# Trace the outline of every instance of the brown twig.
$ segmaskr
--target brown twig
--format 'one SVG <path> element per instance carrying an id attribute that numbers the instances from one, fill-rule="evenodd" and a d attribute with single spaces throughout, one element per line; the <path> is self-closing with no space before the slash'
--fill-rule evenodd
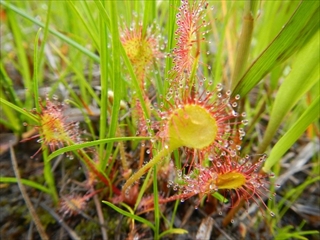
<path id="1" fill-rule="evenodd" d="M 17 162 L 13 147 L 11 145 L 10 148 L 11 160 L 13 167 L 13 168 L 18 185 L 22 196 L 24 200 L 37 229 L 38 232 L 42 240 L 43 239 L 49 239 L 45 231 L 45 229 L 41 223 L 41 222 L 34 208 L 28 195 L 24 186 L 21 181 L 21 177 L 19 171 Z"/>
<path id="2" fill-rule="evenodd" d="M 100 225 L 102 235 L 102 239 L 104 240 L 108 240 L 108 236 L 106 232 L 106 228 L 103 226 L 104 222 L 104 217 L 102 211 L 100 202 L 97 195 L 94 195 L 93 197 L 95 204 L 98 217 Z M 92 186 L 91 191 L 95 191 L 94 190 Z"/>
<path id="3" fill-rule="evenodd" d="M 56 211 L 54 211 L 42 202 L 41 201 L 40 206 L 48 212 L 59 224 L 69 235 L 69 237 L 73 240 L 79 240 L 80 238 L 73 229 L 70 228 L 63 220 L 59 215 L 54 212 Z"/>

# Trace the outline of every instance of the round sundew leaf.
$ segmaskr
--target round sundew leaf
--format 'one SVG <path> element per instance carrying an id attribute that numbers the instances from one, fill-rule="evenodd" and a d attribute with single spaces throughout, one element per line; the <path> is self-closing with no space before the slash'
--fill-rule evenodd
<path id="1" fill-rule="evenodd" d="M 42 128 L 41 129 L 43 134 L 46 139 L 47 142 L 66 141 L 70 139 L 61 118 L 52 114 L 52 112 L 48 113 L 46 111 L 41 117 L 41 124 Z"/>
<path id="2" fill-rule="evenodd" d="M 196 149 L 202 149 L 211 145 L 214 141 L 216 137 L 218 128 L 215 118 L 203 107 L 198 105 L 190 104 L 176 110 L 171 114 L 169 121 L 169 125 L 168 129 L 170 148 L 177 148 L 183 146 Z"/>
<path id="3" fill-rule="evenodd" d="M 240 173 L 236 172 L 230 172 L 224 174 L 218 175 L 216 183 L 216 185 L 218 188 L 219 189 L 235 189 L 239 188 L 245 184 L 246 180 L 244 175 Z"/>

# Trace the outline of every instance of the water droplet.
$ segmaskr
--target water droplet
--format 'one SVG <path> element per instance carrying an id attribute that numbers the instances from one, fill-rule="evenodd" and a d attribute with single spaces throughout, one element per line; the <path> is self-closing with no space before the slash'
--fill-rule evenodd
<path id="1" fill-rule="evenodd" d="M 130 186 L 127 190 L 126 188 L 125 195 L 127 197 L 129 197 L 130 190 Z"/>
<path id="2" fill-rule="evenodd" d="M 236 152 L 232 150 L 231 152 L 230 150 L 230 155 L 231 157 L 235 157 L 236 156 Z"/>
<path id="3" fill-rule="evenodd" d="M 217 91 L 221 91 L 223 88 L 223 86 L 220 82 L 219 85 L 218 83 L 216 87 Z"/>
<path id="4" fill-rule="evenodd" d="M 246 120 L 242 120 L 241 123 L 245 125 L 246 125 L 250 122 L 249 121 L 245 119 Z"/>
<path id="5" fill-rule="evenodd" d="M 275 213 L 274 212 L 270 212 L 271 217 L 275 217 Z"/>
<path id="6" fill-rule="evenodd" d="M 264 157 L 260 157 L 259 160 L 259 162 L 264 162 L 265 160 L 265 158 Z"/>
<path id="7" fill-rule="evenodd" d="M 242 165 L 245 163 L 245 159 L 241 158 L 239 161 L 239 164 Z"/>

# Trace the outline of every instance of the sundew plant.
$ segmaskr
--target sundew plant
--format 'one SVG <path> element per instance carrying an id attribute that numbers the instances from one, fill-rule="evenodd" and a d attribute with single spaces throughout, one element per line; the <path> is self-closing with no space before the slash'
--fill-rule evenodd
<path id="1" fill-rule="evenodd" d="M 3 239 L 23 238 L 46 239 L 305 239 L 319 237 L 319 170 L 320 54 L 319 1 L 207 1 L 203 0 L 135 1 L 0 1 L 1 34 L 0 95 L 1 213 L 0 226 Z"/>

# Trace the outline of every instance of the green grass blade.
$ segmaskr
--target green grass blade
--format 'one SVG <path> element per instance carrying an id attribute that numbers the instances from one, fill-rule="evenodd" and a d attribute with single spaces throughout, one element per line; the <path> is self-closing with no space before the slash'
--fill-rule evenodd
<path id="1" fill-rule="evenodd" d="M 45 22 L 43 38 L 41 40 L 41 44 L 42 42 L 39 52 L 39 59 L 38 74 L 38 78 L 40 83 L 43 83 L 43 79 L 45 68 L 43 67 L 45 62 L 44 59 L 44 54 L 45 46 L 47 42 L 49 30 L 49 25 L 51 17 L 52 1 L 53 0 L 49 0 L 48 2 L 48 6 L 46 18 L 46 22 Z"/>
<path id="2" fill-rule="evenodd" d="M 86 1 L 80 1 L 79 3 L 81 4 L 84 11 L 84 14 L 88 17 L 88 21 L 89 27 L 94 33 L 96 35 L 98 35 L 99 31 L 99 28 L 96 23 L 96 19 L 94 19 L 93 12 L 94 12 L 92 7 L 91 9 L 89 5 L 90 2 Z"/>
<path id="3" fill-rule="evenodd" d="M 318 12 L 319 10 L 319 2 L 315 1 L 302 1 L 301 3 L 291 18 L 274 40 L 261 54 L 252 64 L 237 85 L 233 90 L 233 95 L 239 94 L 244 97 L 259 81 L 277 65 L 283 62 L 295 52 L 300 47 L 304 44 L 306 40 L 318 30 L 319 22 Z"/>
<path id="4" fill-rule="evenodd" d="M 119 138 L 113 138 L 103 139 L 92 141 L 65 147 L 59 149 L 55 151 L 49 155 L 48 160 L 49 161 L 58 156 L 64 153 L 78 150 L 84 148 L 86 148 L 98 145 L 107 143 L 111 143 L 115 142 L 122 141 L 149 140 L 151 138 L 149 137 L 121 137 Z"/>
<path id="5" fill-rule="evenodd" d="M 175 44 L 175 32 L 174 34 L 176 27 L 176 15 L 179 4 L 179 2 L 174 0 L 169 0 L 169 5 L 171 6 L 169 9 L 169 14 L 167 28 L 168 43 L 167 44 L 166 52 L 170 54 L 173 49 Z M 167 80 L 169 77 L 169 72 L 172 68 L 173 65 L 171 56 L 166 58 L 165 75 L 165 80 Z M 169 81 L 164 81 L 164 92 L 168 92 L 169 85 Z"/>
<path id="6" fill-rule="evenodd" d="M 269 172 L 273 165 L 277 163 L 283 155 L 304 132 L 310 124 L 319 119 L 320 100 L 320 96 L 318 96 L 295 123 L 286 133 L 276 144 L 273 148 L 269 156 L 264 165 L 263 170 Z"/>
<path id="7" fill-rule="evenodd" d="M 153 178 L 153 191 L 154 209 L 154 218 L 155 226 L 154 237 L 155 239 L 159 239 L 160 217 L 159 200 L 158 191 L 158 187 L 157 172 L 157 168 L 156 164 L 153 168 L 153 173 L 154 171 Z"/>
<path id="8" fill-rule="evenodd" d="M 245 9 L 243 19 L 243 23 L 240 38 L 238 44 L 238 46 L 235 66 L 232 75 L 231 89 L 233 89 L 236 85 L 242 76 L 244 72 L 247 65 L 248 58 L 250 50 L 250 46 L 254 27 L 254 22 L 255 18 L 254 16 L 257 9 L 258 1 L 252 0 L 248 1 L 246 1 L 245 5 Z"/>
<path id="9" fill-rule="evenodd" d="M 8 118 L 6 119 L 1 118 L 0 119 L 0 124 L 4 125 L 7 128 L 15 132 L 16 133 L 21 134 L 21 126 L 19 126 L 18 122 L 15 122 L 15 120 L 12 121 L 8 120 L 7 119 L 15 119 L 16 116 L 12 114 L 11 110 L 9 110 L 8 111 L 7 106 L 2 107 L 2 109 L 5 116 Z"/>
<path id="10" fill-rule="evenodd" d="M 0 80 L 1 86 L 8 95 L 7 95 L 9 100 L 10 99 L 12 103 L 20 107 L 22 106 L 22 104 L 16 93 L 13 86 L 13 82 L 8 75 L 3 65 L 3 63 L 1 60 L 0 65 Z"/>
<path id="11" fill-rule="evenodd" d="M 228 203 L 228 199 L 226 198 L 218 192 L 215 192 L 212 194 L 211 195 L 218 200 L 223 203 Z"/>
<path id="12" fill-rule="evenodd" d="M 95 1 L 95 3 L 98 9 L 99 9 L 99 13 L 102 18 L 105 22 L 109 30 L 111 28 L 111 24 L 109 15 L 108 14 L 101 1 Z"/>
<path id="13" fill-rule="evenodd" d="M 119 47 L 120 49 L 120 54 L 122 57 L 127 68 L 129 72 L 130 77 L 133 84 L 134 89 L 142 106 L 143 112 L 144 112 L 144 116 L 148 119 L 149 118 L 148 109 L 147 109 L 139 83 L 136 77 L 131 63 L 121 43 Z M 110 29 L 111 27 L 111 21 L 109 16 L 105 9 L 100 1 L 95 1 L 97 7 L 98 7 L 100 15 L 102 15 L 103 20 L 105 21 L 108 28 Z M 121 80 L 119 79 L 118 79 L 119 81 Z"/>
<path id="14" fill-rule="evenodd" d="M 69 38 L 57 31 L 53 29 L 49 28 L 49 32 L 53 34 L 55 36 L 59 38 L 69 44 L 83 53 L 94 60 L 94 61 L 99 62 L 100 60 L 99 56 L 90 51 L 86 48 L 70 38 Z M 45 26 L 46 25 L 32 17 L 31 17 L 26 13 L 20 9 L 11 4 L 4 1 L 1 1 L 0 4 L 13 11 L 37 25 L 44 28 Z"/>
<path id="15" fill-rule="evenodd" d="M 263 6 L 262 11 L 264 16 L 263 19 L 258 18 L 257 24 L 256 26 L 256 30 L 262 30 L 256 32 L 255 36 L 258 41 L 254 48 L 252 48 L 253 56 L 258 56 L 270 43 L 278 34 L 292 16 L 294 12 L 295 12 L 301 1 L 293 1 L 289 2 L 279 1 L 265 1 L 261 3 L 260 7 Z M 285 11 L 281 11 L 281 9 L 285 9 Z"/>
<path id="16" fill-rule="evenodd" d="M 21 179 L 22 184 L 27 185 L 25 186 L 33 187 L 31 188 L 37 189 L 45 193 L 49 193 L 50 195 L 50 189 L 47 188 L 42 185 L 37 183 L 30 180 L 25 179 Z M 0 182 L 5 183 L 17 183 L 17 179 L 14 177 L 6 177 L 0 176 Z"/>
<path id="17" fill-rule="evenodd" d="M 2 104 L 1 106 L 0 104 L 1 110 L 0 119 L 0 123 L 12 130 L 20 135 L 22 130 L 22 123 L 20 117 L 20 115 L 13 111 L 12 112 L 12 108 L 4 104 Z M 4 92 L 1 87 L 0 90 L 0 96 L 7 97 L 5 96 L 4 96 Z M 4 100 L 8 102 L 6 99 L 2 98 L 0 98 L 0 99 Z"/>
<path id="18" fill-rule="evenodd" d="M 89 34 L 94 44 L 94 47 L 97 49 L 99 49 L 98 37 L 96 33 L 95 33 L 93 28 L 90 26 L 88 21 L 84 17 L 84 15 L 83 15 L 75 4 L 75 2 L 73 1 L 68 0 L 68 2 L 71 7 L 75 12 L 83 25 Z"/>
<path id="19" fill-rule="evenodd" d="M 213 63 L 213 69 L 212 67 L 213 74 L 213 78 L 215 82 L 214 85 L 218 83 L 222 82 L 223 70 L 223 66 L 224 64 L 222 60 L 225 49 L 226 29 L 233 13 L 233 11 L 227 11 L 226 15 L 224 17 L 220 36 L 219 43 L 217 43 L 217 52 L 215 58 L 216 59 Z M 228 9 L 232 9 L 234 4 L 237 4 L 233 1 L 226 1 L 226 6 L 227 4 Z M 227 91 L 228 89 L 229 91 L 229 85 L 228 87 Z"/>
<path id="20" fill-rule="evenodd" d="M 108 45 L 108 36 L 106 24 L 104 20 L 103 21 L 103 17 L 100 13 L 100 48 L 100 69 L 101 73 L 100 77 L 101 91 L 100 122 L 100 130 L 99 135 L 100 139 L 103 139 L 107 137 L 107 127 L 108 121 L 107 117 L 108 109 L 108 74 L 109 56 L 107 47 Z M 105 145 L 101 143 L 99 150 L 99 155 L 102 160 L 103 158 Z M 106 163 L 104 162 L 101 169 L 105 168 Z"/>
<path id="21" fill-rule="evenodd" d="M 28 118 L 36 122 L 38 122 L 38 120 L 35 116 L 28 112 L 26 110 L 19 107 L 13 104 L 2 98 L 0 98 L 0 103 L 3 104 L 4 104 L 13 109 L 22 114 Z"/>
<path id="22" fill-rule="evenodd" d="M 116 206 L 111 203 L 106 201 L 101 201 L 116 211 L 123 215 L 140 222 L 145 224 L 151 228 L 153 230 L 155 230 L 155 228 L 153 224 L 145 219 L 141 217 L 130 213 Z"/>
<path id="23" fill-rule="evenodd" d="M 281 85 L 274 103 L 270 117 L 270 120 L 262 142 L 259 146 L 258 153 L 262 153 L 266 150 L 270 143 L 279 126 L 286 115 L 289 111 L 301 98 L 319 79 L 320 59 L 319 53 L 320 49 L 319 43 L 320 31 L 317 32 L 309 42 L 298 54 L 294 63 L 293 64 L 291 73 L 287 77 Z"/>
<path id="24" fill-rule="evenodd" d="M 111 14 L 110 15 L 110 29 L 112 37 L 111 36 L 112 48 L 112 67 L 111 80 L 112 88 L 114 95 L 111 113 L 112 118 L 110 118 L 110 123 L 108 135 L 110 138 L 115 136 L 118 123 L 118 119 L 120 108 L 120 102 L 122 97 L 123 85 L 120 70 L 121 69 L 120 64 L 120 39 L 118 25 L 118 20 L 117 3 L 114 1 L 110 1 L 109 4 Z M 107 162 L 111 153 L 113 145 L 107 145 L 106 156 L 101 160 L 100 165 L 101 169 L 105 169 L 107 165 Z"/>
<path id="25" fill-rule="evenodd" d="M 50 159 L 48 159 L 49 149 L 48 151 L 48 146 L 44 145 L 43 144 L 43 149 L 42 153 L 43 159 L 44 164 L 43 173 L 46 183 L 47 183 L 50 190 L 50 194 L 51 194 L 53 201 L 54 199 L 55 204 L 57 204 L 59 199 L 55 182 L 54 174 L 51 164 Z"/>
<path id="26" fill-rule="evenodd" d="M 40 64 L 39 57 L 38 45 L 40 32 L 41 32 L 41 28 L 40 28 L 37 33 L 35 38 L 34 45 L 34 56 L 33 61 L 34 65 L 33 80 L 33 88 L 34 100 L 37 111 L 38 112 L 42 111 L 41 110 L 41 109 L 39 101 L 39 85 L 38 72 Z"/>
<path id="27" fill-rule="evenodd" d="M 136 202 L 134 207 L 134 211 L 136 211 L 142 199 L 144 194 L 149 186 L 149 182 L 150 176 L 152 172 L 153 171 L 148 171 L 148 172 L 145 178 L 144 178 L 142 186 L 140 188 Z"/>
<path id="28" fill-rule="evenodd" d="M 32 107 L 32 100 L 31 96 L 32 86 L 31 74 L 29 65 L 26 51 L 24 47 L 23 46 L 23 41 L 24 43 L 23 37 L 24 37 L 20 26 L 16 18 L 16 14 L 14 11 L 8 10 L 7 13 L 9 24 L 13 34 L 13 39 L 15 43 L 15 50 L 19 64 L 19 72 L 21 73 L 23 81 L 24 87 L 25 88 L 26 88 L 25 94 L 26 96 L 26 100 L 25 107 L 30 108 Z"/>
<path id="29" fill-rule="evenodd" d="M 155 7 L 156 1 L 151 1 L 148 0 L 144 1 L 144 6 L 145 6 L 143 18 L 143 35 L 145 35 L 147 31 L 148 27 L 149 26 L 151 25 L 153 20 L 155 17 Z"/>
<path id="30" fill-rule="evenodd" d="M 188 231 L 184 229 L 178 228 L 173 228 L 175 229 L 170 229 L 163 232 L 159 235 L 159 239 L 160 239 L 167 235 L 176 234 L 188 234 Z"/>

